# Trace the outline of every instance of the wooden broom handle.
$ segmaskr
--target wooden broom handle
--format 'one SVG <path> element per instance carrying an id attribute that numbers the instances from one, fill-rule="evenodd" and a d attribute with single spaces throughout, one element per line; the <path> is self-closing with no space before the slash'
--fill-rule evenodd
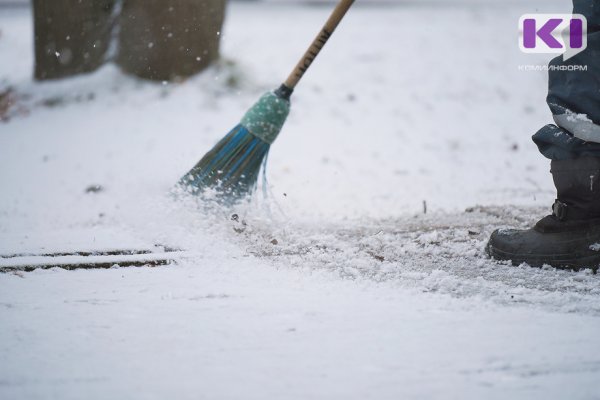
<path id="1" fill-rule="evenodd" d="M 287 79 L 284 84 L 288 89 L 293 90 L 331 36 L 355 0 L 340 0 L 322 29 Z"/>

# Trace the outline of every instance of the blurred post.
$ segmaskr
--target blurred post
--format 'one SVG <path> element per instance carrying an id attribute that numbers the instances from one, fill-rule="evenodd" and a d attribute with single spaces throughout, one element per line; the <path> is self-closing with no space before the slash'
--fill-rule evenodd
<path id="1" fill-rule="evenodd" d="M 110 42 L 112 23 L 111 18 L 115 0 L 96 0 L 92 1 L 68 0 L 33 0 L 35 48 L 35 70 L 34 75 L 37 80 L 55 79 L 95 70 L 102 64 Z"/>
<path id="2" fill-rule="evenodd" d="M 218 58 L 220 38 L 224 17 L 226 0 L 123 0 L 123 5 L 120 23 L 120 43 L 117 61 L 124 71 L 146 79 L 155 80 L 175 80 L 191 76 L 205 68 L 213 61 Z"/>

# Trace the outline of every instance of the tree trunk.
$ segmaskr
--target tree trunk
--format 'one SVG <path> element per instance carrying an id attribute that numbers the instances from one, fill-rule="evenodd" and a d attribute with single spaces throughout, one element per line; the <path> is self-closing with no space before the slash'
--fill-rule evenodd
<path id="1" fill-rule="evenodd" d="M 111 18 L 115 0 L 33 0 L 35 44 L 35 78 L 41 80 L 59 78 L 95 70 L 103 63 L 105 54 L 110 43 L 112 24 Z"/>
<path id="2" fill-rule="evenodd" d="M 226 0 L 124 0 L 120 23 L 120 41 L 118 63 L 124 71 L 146 79 L 155 80 L 175 80 L 193 75 L 206 67 L 218 57 L 221 32 L 224 17 Z"/>

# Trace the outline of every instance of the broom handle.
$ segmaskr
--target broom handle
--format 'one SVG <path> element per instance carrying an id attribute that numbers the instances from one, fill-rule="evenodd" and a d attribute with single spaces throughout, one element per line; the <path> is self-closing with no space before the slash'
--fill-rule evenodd
<path id="1" fill-rule="evenodd" d="M 292 91 L 296 86 L 333 33 L 355 0 L 340 0 L 336 7 L 322 29 L 298 63 L 292 72 L 284 83 L 285 87 Z"/>

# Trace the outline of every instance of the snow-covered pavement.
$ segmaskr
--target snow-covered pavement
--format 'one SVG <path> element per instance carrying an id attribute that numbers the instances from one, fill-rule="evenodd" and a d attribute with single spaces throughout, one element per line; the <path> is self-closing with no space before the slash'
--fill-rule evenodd
<path id="1" fill-rule="evenodd" d="M 249 257 L 187 266 L 150 269 L 119 269 L 103 271 L 44 271 L 25 274 L 25 278 L 2 276 L 0 306 L 3 327 L 0 336 L 1 371 L 0 392 L 5 399 L 61 398 L 222 399 L 236 398 L 251 399 L 314 399 L 483 398 L 496 399 L 564 398 L 597 399 L 600 368 L 597 336 L 600 326 L 598 316 L 546 312 L 538 307 L 504 306 L 407 289 L 396 282 L 377 283 L 369 280 L 344 280 L 329 272 L 275 268 Z"/>
<path id="2" fill-rule="evenodd" d="M 329 7 L 231 3 L 223 37 L 223 62 L 205 73 L 180 84 L 149 84 L 127 77 L 110 64 L 90 75 L 44 84 L 32 83 L 32 36 L 29 10 L 0 10 L 0 92 L 10 87 L 17 102 L 0 128 L 0 254 L 167 246 L 189 252 L 179 264 L 161 267 L 76 271 L 53 270 L 0 274 L 0 399 L 206 398 L 361 399 L 431 398 L 600 399 L 600 278 L 589 271 L 572 272 L 501 265 L 484 258 L 483 247 L 492 229 L 501 226 L 527 226 L 544 214 L 554 198 L 547 161 L 537 154 L 529 136 L 551 119 L 545 105 L 545 73 L 519 71 L 519 65 L 543 65 L 549 57 L 520 54 L 516 41 L 518 16 L 527 12 L 568 11 L 568 0 L 528 5 L 355 7 L 296 92 L 291 116 L 270 154 L 268 173 L 270 195 L 232 210 L 208 210 L 191 199 L 176 200 L 166 193 L 214 142 L 228 131 L 261 93 L 278 85 L 327 15 Z M 89 185 L 102 185 L 99 192 L 86 192 Z"/>

